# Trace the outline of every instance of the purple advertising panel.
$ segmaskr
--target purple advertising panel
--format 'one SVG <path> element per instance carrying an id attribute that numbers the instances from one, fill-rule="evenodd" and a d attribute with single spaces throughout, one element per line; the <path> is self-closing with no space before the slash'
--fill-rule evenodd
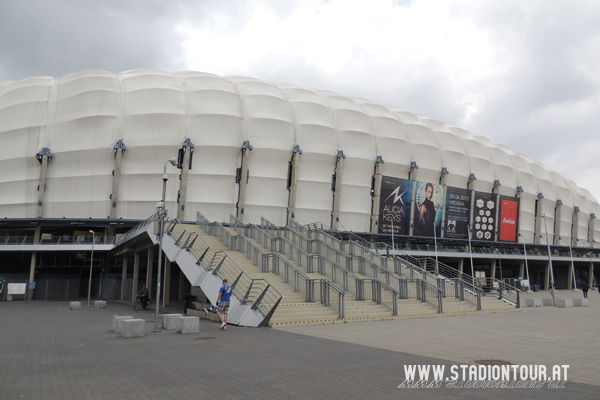
<path id="1" fill-rule="evenodd" d="M 447 187 L 446 204 L 446 226 L 445 237 L 453 239 L 468 239 L 468 234 L 470 214 L 471 204 L 471 190 L 463 189 L 452 187 Z"/>
<path id="2" fill-rule="evenodd" d="M 413 181 L 404 179 L 382 176 L 379 216 L 379 227 L 378 232 L 388 234 L 409 235 L 410 215 Z"/>
<path id="3" fill-rule="evenodd" d="M 424 182 L 417 182 L 416 186 L 416 190 L 414 214 L 414 227 L 413 236 L 439 237 L 441 232 L 441 226 L 443 210 L 444 195 L 444 186 L 436 183 Z"/>
<path id="4" fill-rule="evenodd" d="M 476 240 L 495 241 L 495 232 L 496 222 L 495 218 L 496 214 L 496 196 L 490 193 L 476 192 L 474 200 L 475 202 L 473 220 L 473 239 Z"/>

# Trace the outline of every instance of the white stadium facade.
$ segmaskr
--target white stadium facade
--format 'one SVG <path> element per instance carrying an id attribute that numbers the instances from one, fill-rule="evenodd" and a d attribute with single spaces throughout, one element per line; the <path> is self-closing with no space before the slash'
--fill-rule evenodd
<path id="1" fill-rule="evenodd" d="M 235 76 L 224 77 L 198 72 L 167 73 L 154 70 L 135 70 L 117 74 L 95 70 L 78 72 L 60 78 L 38 77 L 0 83 L 0 278 L 14 282 L 38 282 L 29 290 L 30 298 L 43 298 L 41 281 L 59 294 L 66 280 L 83 281 L 91 260 L 88 248 L 41 248 L 43 238 L 58 246 L 56 238 L 107 237 L 118 235 L 154 214 L 161 199 L 164 167 L 169 175 L 165 202 L 171 219 L 194 222 L 198 211 L 211 221 L 229 222 L 232 214 L 244 223 L 260 225 L 262 217 L 279 226 L 286 226 L 291 219 L 301 225 L 319 222 L 333 231 L 353 232 L 370 241 L 395 242 L 399 249 L 415 257 L 437 255 L 449 265 L 461 269 L 475 253 L 475 269 L 487 275 L 523 278 L 523 265 L 529 253 L 530 282 L 547 288 L 549 252 L 554 257 L 556 285 L 570 288 L 582 280 L 594 284 L 594 265 L 598 260 L 600 206 L 590 192 L 545 166 L 488 139 L 447 124 L 392 107 L 329 92 Z M 107 248 L 95 256 L 94 284 L 102 297 L 120 296 L 101 291 L 102 280 L 113 275 L 118 287 L 124 255 Z M 172 298 L 187 292 L 189 284 L 174 278 Z M 436 204 L 427 229 L 421 210 L 424 204 Z M 143 253 L 147 263 L 157 263 L 155 254 Z M 177 167 L 164 162 L 176 156 Z M 82 294 L 84 289 L 66 295 Z"/>

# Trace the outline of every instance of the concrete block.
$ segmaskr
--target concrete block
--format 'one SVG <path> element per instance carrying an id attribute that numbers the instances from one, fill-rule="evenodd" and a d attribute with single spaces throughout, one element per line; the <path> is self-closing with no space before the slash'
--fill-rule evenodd
<path id="1" fill-rule="evenodd" d="M 164 314 L 163 317 L 163 325 L 164 329 L 177 329 L 177 318 L 184 316 L 181 314 Z"/>
<path id="2" fill-rule="evenodd" d="M 587 298 L 581 298 L 579 299 L 573 299 L 573 306 L 576 307 L 588 307 L 589 303 Z"/>
<path id="3" fill-rule="evenodd" d="M 530 299 L 526 299 L 525 302 L 526 307 L 540 307 L 542 306 L 542 302 L 541 299 L 536 298 L 532 298 Z"/>
<path id="4" fill-rule="evenodd" d="M 118 333 L 120 333 L 122 329 L 122 321 L 132 319 L 134 318 L 131 316 L 126 316 L 114 315 L 113 318 L 113 326 L 112 331 Z"/>
<path id="5" fill-rule="evenodd" d="M 122 320 L 121 325 L 121 336 L 126 338 L 135 337 L 143 337 L 145 333 L 145 320 L 141 319 L 125 319 L 127 320 Z"/>
<path id="6" fill-rule="evenodd" d="M 553 303 L 551 298 L 546 298 L 542 299 L 543 301 L 543 306 L 553 306 Z"/>
<path id="7" fill-rule="evenodd" d="M 195 316 L 182 316 L 177 319 L 177 331 L 182 334 L 191 333 L 199 333 L 199 318 Z"/>
<path id="8" fill-rule="evenodd" d="M 571 299 L 556 299 L 556 307 L 561 308 L 572 308 L 573 306 L 573 300 Z"/>
<path id="9" fill-rule="evenodd" d="M 100 309 L 102 308 L 106 308 L 106 301 L 99 300 L 95 300 L 94 303 L 94 308 Z"/>
<path id="10" fill-rule="evenodd" d="M 81 302 L 77 301 L 74 301 L 70 302 L 70 309 L 73 310 L 80 310 L 81 308 Z"/>

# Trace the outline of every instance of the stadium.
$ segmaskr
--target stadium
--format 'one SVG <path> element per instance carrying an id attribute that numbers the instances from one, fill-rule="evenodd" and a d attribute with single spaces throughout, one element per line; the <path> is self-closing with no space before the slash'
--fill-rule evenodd
<path id="1" fill-rule="evenodd" d="M 589 192 L 549 168 L 489 139 L 417 114 L 330 92 L 236 76 L 224 77 L 198 72 L 167 73 L 153 70 L 135 70 L 116 74 L 103 71 L 82 71 L 59 78 L 39 77 L 0 83 L 0 272 L 5 283 L 26 283 L 28 299 L 87 297 L 89 273 L 94 298 L 131 300 L 142 283 L 157 285 L 160 256 L 157 216 L 167 209 L 163 305 L 190 292 L 209 301 L 220 274 L 205 256 L 213 253 L 211 263 L 219 262 L 218 252 L 226 249 L 201 236 L 237 238 L 226 247 L 231 251 L 244 251 L 252 240 L 264 237 L 263 261 L 253 261 L 264 272 L 274 273 L 278 254 L 288 241 L 309 255 L 322 255 L 318 267 L 288 255 L 289 268 L 320 287 L 320 300 L 295 284 L 291 293 L 304 295 L 295 300 L 324 303 L 324 289 L 351 294 L 356 301 L 372 300 L 398 314 L 397 305 L 390 306 L 390 298 L 409 299 L 408 279 L 423 279 L 416 287 L 433 291 L 440 304 L 452 290 L 458 293 L 459 281 L 485 288 L 500 295 L 524 289 L 575 288 L 583 281 L 593 286 L 600 226 L 596 221 L 600 206 Z M 275 305 L 262 313 L 266 324 L 279 303 L 274 293 Z M 320 253 L 323 244 L 335 249 L 336 255 Z M 362 292 L 366 279 L 373 285 L 372 293 Z M 189 261 L 198 268 L 188 272 L 182 264 Z M 180 260 L 182 248 L 194 259 Z M 321 271 L 322 279 L 310 275 Z M 202 241 L 197 255 L 193 249 Z M 320 266 L 331 261 L 330 269 Z"/>

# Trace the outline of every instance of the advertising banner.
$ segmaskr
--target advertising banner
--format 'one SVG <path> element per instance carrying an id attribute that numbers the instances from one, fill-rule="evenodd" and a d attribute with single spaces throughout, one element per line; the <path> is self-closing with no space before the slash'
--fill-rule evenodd
<path id="1" fill-rule="evenodd" d="M 452 187 L 447 187 L 446 204 L 446 230 L 445 237 L 455 239 L 468 239 L 468 233 L 471 203 L 471 190 L 463 189 Z"/>
<path id="2" fill-rule="evenodd" d="M 434 237 L 434 231 L 436 236 L 440 238 L 444 198 L 444 186 L 436 183 L 424 182 L 417 182 L 416 189 L 414 216 L 414 225 L 413 236 L 419 236 Z"/>
<path id="3" fill-rule="evenodd" d="M 495 232 L 496 223 L 495 219 L 496 211 L 495 195 L 489 193 L 475 192 L 474 202 L 475 200 L 473 228 L 473 240 L 480 240 L 493 241 Z"/>
<path id="4" fill-rule="evenodd" d="M 409 234 L 410 215 L 412 192 L 413 181 L 404 179 L 382 176 L 379 216 L 379 233 L 405 235 Z"/>
<path id="5" fill-rule="evenodd" d="M 517 242 L 518 213 L 519 209 L 519 198 L 507 197 L 502 196 L 500 200 L 500 216 L 499 239 L 501 241 Z"/>

